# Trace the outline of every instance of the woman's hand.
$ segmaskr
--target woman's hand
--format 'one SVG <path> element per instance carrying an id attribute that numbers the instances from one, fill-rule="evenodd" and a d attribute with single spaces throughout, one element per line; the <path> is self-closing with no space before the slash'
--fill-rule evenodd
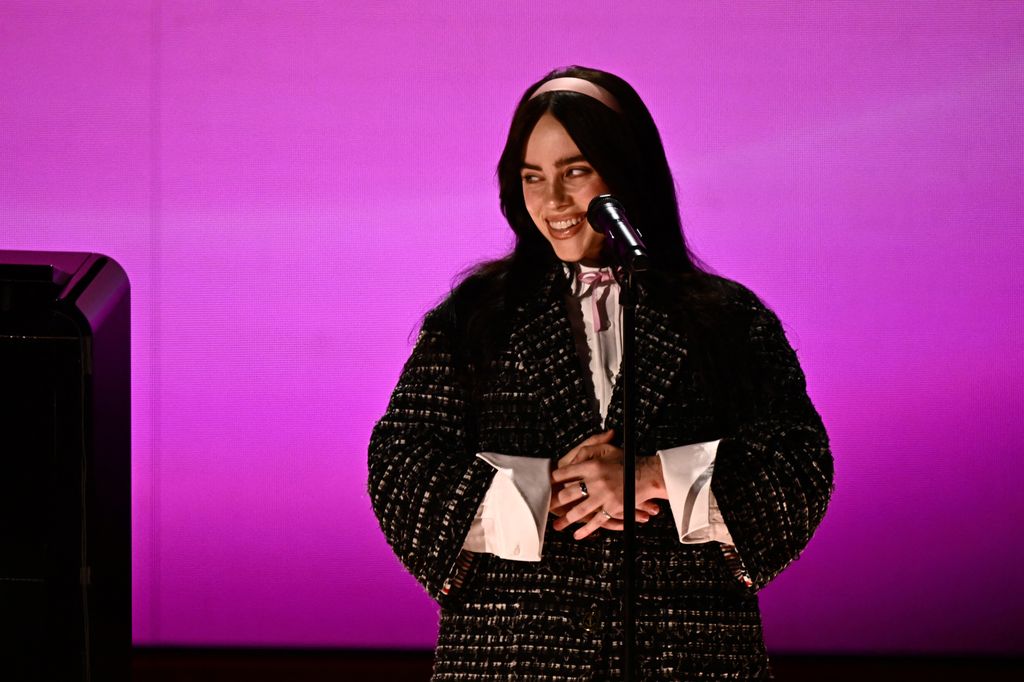
<path id="1" fill-rule="evenodd" d="M 610 430 L 587 438 L 562 457 L 552 475 L 552 495 L 550 509 L 558 518 L 552 526 L 560 531 L 577 521 L 586 523 L 574 533 L 575 540 L 583 539 L 599 528 L 611 530 L 623 530 L 623 451 L 610 443 L 614 432 Z M 660 508 L 655 499 L 665 497 L 660 459 L 656 457 L 637 458 L 636 521 L 642 523 L 648 521 L 650 516 L 659 512 Z M 587 492 L 584 496 L 581 481 Z"/>

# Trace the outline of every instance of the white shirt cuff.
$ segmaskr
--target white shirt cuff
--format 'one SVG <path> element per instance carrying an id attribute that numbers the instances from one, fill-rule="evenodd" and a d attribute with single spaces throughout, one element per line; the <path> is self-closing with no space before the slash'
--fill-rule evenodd
<path id="1" fill-rule="evenodd" d="M 662 450 L 657 453 L 661 460 L 668 498 L 681 543 L 689 544 L 717 541 L 726 544 L 734 544 L 710 487 L 719 440 L 704 442 Z"/>
<path id="2" fill-rule="evenodd" d="M 507 455 L 486 452 L 475 455 L 494 467 L 497 472 L 478 510 L 464 544 L 465 550 L 494 554 L 505 559 L 521 561 L 540 561 L 551 494 L 550 478 L 551 472 L 551 461 L 547 459 Z"/>

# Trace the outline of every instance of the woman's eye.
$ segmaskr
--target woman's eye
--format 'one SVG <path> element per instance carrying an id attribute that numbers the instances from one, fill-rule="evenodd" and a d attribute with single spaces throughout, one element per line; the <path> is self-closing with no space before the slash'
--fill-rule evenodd
<path id="1" fill-rule="evenodd" d="M 566 170 L 566 176 L 570 178 L 576 178 L 584 176 L 590 173 L 590 169 L 581 167 L 576 167 Z"/>
<path id="2" fill-rule="evenodd" d="M 522 180 L 524 184 L 531 184 L 535 183 L 539 181 L 539 176 L 532 174 L 527 174 L 522 176 Z"/>

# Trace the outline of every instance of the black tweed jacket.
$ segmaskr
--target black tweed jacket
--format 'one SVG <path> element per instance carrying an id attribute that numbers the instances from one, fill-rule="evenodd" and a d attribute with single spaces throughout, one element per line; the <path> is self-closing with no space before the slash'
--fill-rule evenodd
<path id="1" fill-rule="evenodd" d="M 600 531 L 581 542 L 548 526 L 541 562 L 518 562 L 460 551 L 469 526 L 495 473 L 474 455 L 480 450 L 557 459 L 584 438 L 602 430 L 587 374 L 578 355 L 563 298 L 551 281 L 534 302 L 518 309 L 507 345 L 494 362 L 494 377 L 472 397 L 457 378 L 453 343 L 457 332 L 444 304 L 429 314 L 385 413 L 372 433 L 369 456 L 369 494 L 386 538 L 403 564 L 442 606 L 434 672 L 434 680 L 620 680 L 620 532 Z M 806 392 L 803 374 L 777 318 L 741 285 L 721 280 L 728 293 L 722 311 L 753 375 L 749 407 L 731 415 L 714 408 L 698 388 L 686 332 L 666 313 L 642 304 L 638 305 L 638 435 L 641 453 L 721 438 L 711 486 L 749 578 L 748 585 L 737 579 L 719 543 L 680 544 L 668 508 L 638 529 L 638 601 L 636 607 L 639 678 L 645 680 L 761 679 L 770 677 L 756 593 L 800 554 L 825 512 L 832 488 L 833 467 L 826 432 Z M 605 425 L 618 431 L 622 417 L 619 399 L 614 396 Z"/>

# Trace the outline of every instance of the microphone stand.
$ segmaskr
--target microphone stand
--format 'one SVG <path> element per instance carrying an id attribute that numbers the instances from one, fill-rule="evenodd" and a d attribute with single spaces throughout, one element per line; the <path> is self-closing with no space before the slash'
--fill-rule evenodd
<path id="1" fill-rule="evenodd" d="M 633 682 L 635 669 L 635 625 L 634 602 L 636 567 L 635 509 L 636 505 L 635 473 L 636 469 L 636 436 L 634 428 L 635 402 L 635 384 L 636 298 L 634 288 L 634 271 L 625 268 L 620 280 L 620 304 L 623 314 L 621 375 L 620 379 L 623 383 L 623 418 L 622 422 L 624 463 L 624 512 L 622 609 L 623 627 L 623 679 L 627 682 Z"/>
<path id="2" fill-rule="evenodd" d="M 636 417 L 636 321 L 637 303 L 634 277 L 650 267 L 650 260 L 640 232 L 633 228 L 621 203 L 610 195 L 599 195 L 591 200 L 587 210 L 587 219 L 591 226 L 605 236 L 605 244 L 622 266 L 617 272 L 618 288 L 618 303 L 623 307 L 623 362 L 617 380 L 623 382 L 623 666 L 623 680 L 634 682 L 636 669 L 636 620 L 633 610 L 636 587 L 636 568 L 637 446 L 635 429 Z"/>
<path id="3" fill-rule="evenodd" d="M 593 198 L 588 207 L 587 217 L 591 226 L 606 236 L 606 244 L 621 266 L 616 273 L 620 288 L 619 302 L 623 312 L 622 339 L 622 357 L 619 380 L 622 384 L 623 417 L 622 428 L 624 458 L 623 469 L 624 526 L 622 567 L 623 679 L 627 682 L 635 680 L 635 624 L 634 603 L 636 568 L 636 452 L 637 446 L 635 430 L 636 394 L 636 302 L 635 275 L 650 268 L 650 260 L 641 234 L 630 225 L 621 203 L 611 195 L 604 194 Z"/>

